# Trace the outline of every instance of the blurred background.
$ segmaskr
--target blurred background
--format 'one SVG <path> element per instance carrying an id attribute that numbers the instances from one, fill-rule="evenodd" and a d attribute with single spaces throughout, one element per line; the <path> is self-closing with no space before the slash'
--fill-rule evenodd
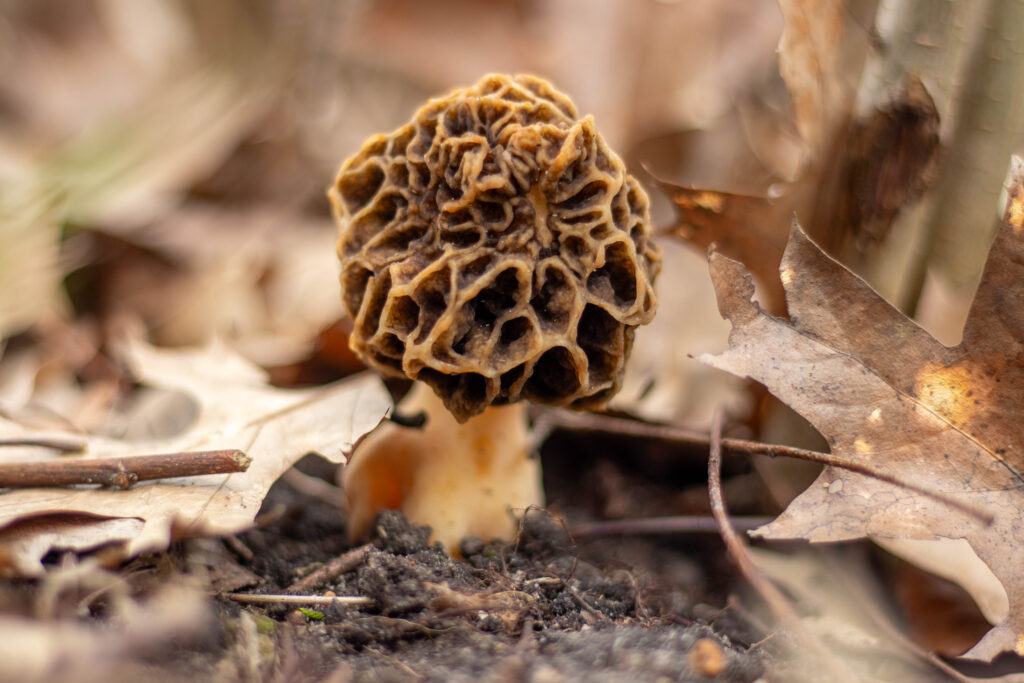
<path id="1" fill-rule="evenodd" d="M 474 82 L 487 72 L 530 72 L 549 79 L 596 119 L 601 132 L 651 190 L 655 224 L 665 228 L 675 221 L 670 203 L 651 177 L 722 187 L 770 184 L 796 142 L 774 53 L 783 25 L 775 2 L 614 0 L 363 0 L 235 1 L 101 0 L 82 2 L 3 0 L 0 6 L 0 347 L 23 378 L 16 386 L 88 430 L 116 391 L 70 406 L 70 392 L 46 388 L 116 378 L 97 352 L 116 331 L 128 327 L 163 345 L 197 344 L 218 335 L 271 371 L 275 383 L 291 385 L 325 381 L 358 367 L 346 347 L 333 252 L 335 229 L 324 193 L 338 165 L 372 133 L 389 131 L 406 122 L 425 99 Z M 621 403 L 654 417 L 700 419 L 733 381 L 697 366 L 686 354 L 722 348 L 727 327 L 718 317 L 701 249 L 670 242 L 660 286 L 663 312 L 655 326 L 643 330 Z M 761 129 L 768 110 L 778 122 L 773 170 L 750 162 L 742 113 L 756 108 Z"/>

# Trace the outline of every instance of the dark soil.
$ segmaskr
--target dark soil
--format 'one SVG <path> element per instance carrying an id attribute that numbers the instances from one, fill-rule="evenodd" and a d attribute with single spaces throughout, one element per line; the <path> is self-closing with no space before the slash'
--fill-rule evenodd
<path id="1" fill-rule="evenodd" d="M 465 540 L 463 561 L 450 559 L 438 544 L 428 545 L 429 529 L 409 524 L 399 513 L 386 512 L 377 517 L 375 542 L 362 563 L 324 588 L 339 594 L 372 597 L 374 606 L 361 608 L 328 607 L 312 618 L 280 605 L 258 610 L 272 619 L 283 621 L 296 654 L 286 665 L 295 680 L 317 680 L 339 670 L 359 681 L 480 681 L 633 681 L 704 680 L 692 667 L 689 654 L 698 640 L 705 637 L 719 648 L 723 661 L 718 680 L 743 681 L 756 679 L 761 672 L 759 660 L 708 627 L 659 610 L 672 604 L 661 590 L 657 604 L 645 600 L 645 588 L 634 573 L 616 566 L 605 570 L 581 558 L 560 522 L 544 511 L 528 515 L 516 544 Z M 256 553 L 250 567 L 269 567 L 259 546 L 272 534 L 265 528 L 242 537 Z M 264 584 L 259 591 L 278 592 L 282 585 Z"/>
<path id="2" fill-rule="evenodd" d="M 352 549 L 339 505 L 300 493 L 283 479 L 270 490 L 254 529 L 232 539 L 196 539 L 177 544 L 169 553 L 140 558 L 123 567 L 113 567 L 141 602 L 171 583 L 184 582 L 213 593 L 209 618 L 199 615 L 191 636 L 117 656 L 89 675 L 78 667 L 54 673 L 45 680 L 108 683 L 123 681 L 502 681 L 753 681 L 763 674 L 766 653 L 750 644 L 763 637 L 726 606 L 736 578 L 716 534 L 677 536 L 575 536 L 573 524 L 605 518 L 702 512 L 701 458 L 680 454 L 670 457 L 639 441 L 561 436 L 551 439 L 543 454 L 548 508 L 528 513 L 512 543 L 464 539 L 459 560 L 429 542 L 429 529 L 411 524 L 398 512 L 380 513 L 362 555 L 343 572 L 300 591 L 306 595 L 358 596 L 369 600 L 366 605 L 241 605 L 226 593 L 279 594 L 294 592 L 294 584 Z M 89 598 L 90 587 L 66 588 L 58 612 L 73 620 L 102 622 L 115 615 L 104 597 Z M 7 585 L 10 607 L 21 601 L 29 611 L 39 587 L 23 582 Z M 305 473 L 333 481 L 334 467 L 312 455 L 298 465 Z M 89 599 L 90 613 L 79 613 Z"/>
<path id="3" fill-rule="evenodd" d="M 359 564 L 313 592 L 372 598 L 372 606 L 318 608 L 301 612 L 293 606 L 242 607 L 224 600 L 223 614 L 235 619 L 243 610 L 258 616 L 281 654 L 274 665 L 279 680 L 436 681 L 656 681 L 701 680 L 748 681 L 761 676 L 761 657 L 748 651 L 747 627 L 722 609 L 733 575 L 717 538 L 602 537 L 577 542 L 569 532 L 571 519 L 591 519 L 610 504 L 629 515 L 637 502 L 655 500 L 674 511 L 682 507 L 690 468 L 643 458 L 621 459 L 613 442 L 596 451 L 584 468 L 545 462 L 549 509 L 530 512 L 512 544 L 464 539 L 461 560 L 448 557 L 439 544 L 429 545 L 429 529 L 410 524 L 399 512 L 384 512 L 377 518 L 372 544 Z M 283 593 L 299 578 L 348 550 L 343 519 L 336 507 L 302 497 L 282 482 L 267 497 L 263 511 L 272 521 L 239 537 L 246 550 L 237 563 L 262 579 L 252 592 Z M 617 493 L 596 491 L 581 503 L 579 493 L 604 478 L 617 484 Z M 551 443 L 563 453 L 576 451 L 576 444 L 555 438 Z M 322 466 L 307 459 L 301 467 L 314 474 Z M 631 500 L 609 501 L 610 496 L 625 496 Z"/>
<path id="4" fill-rule="evenodd" d="M 263 610 L 266 615 L 292 625 L 291 643 L 297 653 L 290 674 L 300 679 L 317 680 L 340 668 L 359 681 L 462 681 L 479 680 L 512 681 L 634 681 L 701 680 L 691 667 L 689 653 L 697 639 L 710 638 L 720 649 L 724 663 L 718 680 L 753 681 L 762 671 L 758 660 L 705 626 L 650 615 L 650 607 L 641 604 L 641 588 L 633 574 L 619 569 L 604 571 L 574 554 L 563 527 L 547 513 L 530 514 L 515 545 L 467 540 L 463 545 L 466 561 L 452 560 L 436 545 L 427 545 L 428 529 L 410 524 L 399 513 L 387 512 L 378 516 L 376 543 L 359 566 L 343 574 L 329 589 L 340 595 L 359 595 L 373 598 L 375 605 L 359 609 L 331 607 L 315 620 L 293 618 L 291 610 L 279 606 Z"/>

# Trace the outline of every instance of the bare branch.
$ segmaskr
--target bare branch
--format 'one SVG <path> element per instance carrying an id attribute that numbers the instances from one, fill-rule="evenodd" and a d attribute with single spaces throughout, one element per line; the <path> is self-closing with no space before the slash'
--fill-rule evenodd
<path id="1" fill-rule="evenodd" d="M 240 450 L 182 452 L 142 456 L 13 463 L 0 463 L 0 488 L 46 487 L 82 484 L 98 484 L 126 489 L 140 481 L 169 478 L 240 472 L 247 471 L 252 459 Z"/>
<path id="2" fill-rule="evenodd" d="M 372 545 L 368 544 L 353 549 L 335 558 L 323 566 L 289 586 L 288 591 L 293 592 L 300 592 L 312 590 L 328 583 L 350 570 L 360 565 L 364 560 Z"/>
<path id="3" fill-rule="evenodd" d="M 721 437 L 722 413 L 719 409 L 712 420 L 708 474 L 709 494 L 712 514 L 718 524 L 721 536 L 735 563 L 751 585 L 765 601 L 785 628 L 803 641 L 828 669 L 830 680 L 851 682 L 855 680 L 849 672 L 840 667 L 828 653 L 823 644 L 807 629 L 792 605 L 779 589 L 756 568 L 743 541 L 732 526 L 725 507 L 721 486 L 721 469 L 722 441 Z"/>
<path id="4" fill-rule="evenodd" d="M 286 604 L 327 606 L 333 604 L 337 604 L 349 606 L 366 606 L 374 604 L 374 599 L 367 597 L 351 596 L 306 595 L 256 594 L 220 593 L 219 597 L 243 604 Z"/>
<path id="5" fill-rule="evenodd" d="M 944 494 L 877 470 L 863 463 L 833 454 L 779 445 L 775 445 L 737 439 L 721 439 L 723 452 L 733 455 L 765 455 L 771 457 L 790 457 L 840 468 L 882 481 L 940 502 L 987 525 L 994 521 L 993 514 Z M 709 446 L 708 435 L 696 431 L 670 426 L 649 424 L 627 419 L 598 414 L 573 413 L 563 410 L 544 410 L 537 421 L 542 434 L 559 427 L 584 431 L 598 431 L 696 446 Z"/>
<path id="6" fill-rule="evenodd" d="M 624 534 L 674 534 L 719 533 L 719 527 L 714 517 L 703 515 L 684 515 L 659 517 L 602 521 L 581 523 L 570 527 L 570 533 L 577 538 L 593 536 Z M 744 531 L 752 530 L 771 522 L 773 517 L 763 516 L 733 517 L 734 527 Z"/>

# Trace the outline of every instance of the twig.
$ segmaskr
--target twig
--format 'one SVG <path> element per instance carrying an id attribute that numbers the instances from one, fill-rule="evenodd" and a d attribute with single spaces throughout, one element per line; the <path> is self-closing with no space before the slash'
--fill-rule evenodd
<path id="1" fill-rule="evenodd" d="M 56 450 L 65 453 L 81 453 L 86 449 L 87 443 L 84 441 L 78 441 L 65 439 L 49 438 L 8 438 L 6 439 L 0 439 L 0 447 L 32 446 Z"/>
<path id="2" fill-rule="evenodd" d="M 721 440 L 722 412 L 719 408 L 712 419 L 708 473 L 709 495 L 712 513 L 719 526 L 721 536 L 735 563 L 747 580 L 765 601 L 779 620 L 790 632 L 804 641 L 828 669 L 830 680 L 855 682 L 854 678 L 837 664 L 821 643 L 805 626 L 791 604 L 776 586 L 769 581 L 755 566 L 748 553 L 745 544 L 733 527 L 727 513 L 722 495 L 721 480 L 722 438 Z"/>
<path id="3" fill-rule="evenodd" d="M 334 580 L 341 575 L 360 565 L 364 560 L 373 544 L 367 544 L 348 551 L 341 555 L 336 557 L 326 564 L 289 586 L 287 590 L 291 592 L 303 592 L 317 588 Z"/>
<path id="4" fill-rule="evenodd" d="M 243 604 L 287 604 L 328 606 L 334 604 L 353 606 L 366 606 L 374 604 L 374 600 L 368 597 L 356 596 L 297 595 L 220 593 L 219 597 Z"/>
<path id="5" fill-rule="evenodd" d="M 555 577 L 542 576 L 544 577 L 538 577 L 526 580 L 523 583 L 524 586 L 529 585 L 560 585 L 564 583 L 563 579 Z"/>
<path id="6" fill-rule="evenodd" d="M 624 534 L 672 534 L 719 533 L 719 527 L 714 517 L 703 515 L 685 515 L 589 522 L 573 525 L 570 529 L 572 536 L 579 537 Z M 769 523 L 774 518 L 765 516 L 732 517 L 734 526 L 743 531 L 749 531 Z"/>
<path id="7" fill-rule="evenodd" d="M 707 448 L 709 444 L 709 438 L 706 433 L 673 426 L 649 424 L 634 420 L 595 413 L 577 413 L 564 410 L 545 409 L 538 420 L 543 430 L 558 427 L 574 429 L 578 431 L 595 431 L 658 440 Z M 767 444 L 737 439 L 721 439 L 724 451 L 731 454 L 758 454 L 772 457 L 785 456 L 803 459 L 814 459 L 828 454 L 788 446 Z"/>
<path id="8" fill-rule="evenodd" d="M 241 559 L 246 562 L 251 561 L 255 555 L 251 549 L 236 536 L 229 536 L 222 539 L 230 551 L 231 551 Z"/>
<path id="9" fill-rule="evenodd" d="M 935 500 L 976 519 L 986 525 L 991 525 L 995 519 L 993 514 L 944 494 L 877 470 L 863 463 L 833 454 L 779 445 L 775 445 L 737 439 L 720 439 L 723 451 L 733 454 L 753 454 L 774 457 L 790 457 L 836 467 L 872 478 Z M 709 443 L 707 435 L 695 431 L 671 426 L 646 424 L 632 420 L 595 414 L 577 414 L 566 411 L 545 410 L 539 420 L 542 430 L 557 427 L 564 427 L 584 431 L 596 431 L 661 440 L 667 442 L 707 447 Z"/>
<path id="10" fill-rule="evenodd" d="M 139 481 L 178 477 L 241 472 L 246 471 L 252 459 L 240 450 L 217 450 L 173 453 L 143 456 L 14 463 L 0 463 L 0 488 L 65 486 L 79 484 L 99 484 L 127 489 Z"/>
<path id="11" fill-rule="evenodd" d="M 574 587 L 567 581 L 563 582 L 564 587 L 576 600 L 581 606 L 583 610 L 599 621 L 608 621 L 609 617 L 593 607 L 588 603 L 575 587 Z"/>
<path id="12" fill-rule="evenodd" d="M 333 507 L 339 507 L 344 502 L 344 494 L 341 488 L 333 485 L 322 479 L 307 474 L 296 468 L 292 467 L 283 474 L 282 479 L 290 486 L 305 497 L 314 499 L 325 503 Z"/>
<path id="13" fill-rule="evenodd" d="M 711 512 L 714 516 L 726 547 L 740 571 L 769 606 L 783 626 L 796 636 L 800 637 L 820 659 L 822 664 L 828 668 L 829 680 L 854 682 L 854 678 L 846 671 L 839 667 L 818 639 L 804 625 L 797 611 L 781 592 L 759 571 L 731 522 L 722 495 L 722 412 L 720 408 L 712 419 L 710 453 L 708 460 L 708 493 L 711 500 Z"/>

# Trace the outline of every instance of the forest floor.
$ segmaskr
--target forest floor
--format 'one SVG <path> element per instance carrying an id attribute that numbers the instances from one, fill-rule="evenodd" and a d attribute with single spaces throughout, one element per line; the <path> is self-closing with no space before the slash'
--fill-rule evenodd
<path id="1" fill-rule="evenodd" d="M 628 507 L 677 495 L 675 481 L 686 468 L 659 458 L 634 441 L 634 459 L 625 447 L 630 441 L 603 438 L 603 452 L 594 451 L 597 438 L 555 433 L 544 450 L 549 509 L 529 511 L 513 543 L 464 539 L 458 560 L 428 542 L 429 529 L 411 524 L 397 511 L 380 514 L 366 543 L 352 544 L 347 537 L 343 511 L 328 501 L 296 491 L 285 478 L 272 487 L 253 530 L 228 539 L 195 539 L 177 543 L 168 553 L 144 556 L 113 570 L 138 602 L 176 582 L 204 592 L 203 606 L 185 618 L 195 622 L 159 647 L 152 643 L 96 661 L 71 655 L 67 665 L 50 669 L 49 680 L 156 681 L 244 680 L 261 681 L 660 681 L 693 680 L 754 681 L 764 673 L 766 655 L 754 642 L 762 637 L 730 604 L 729 589 L 736 579 L 717 534 L 663 536 L 587 534 L 580 524 L 608 506 Z M 79 622 L 107 623 L 117 597 L 82 581 L 56 589 L 56 601 L 76 610 Z M 34 612 L 53 590 L 50 582 L 13 581 L 4 587 L 23 611 Z M 302 594 L 315 600 L 306 604 L 245 604 L 248 595 Z M 312 455 L 298 465 L 308 476 L 332 479 L 335 467 Z M 362 604 L 316 604 L 331 595 L 363 597 Z M 69 559 L 52 552 L 46 563 L 58 566 Z M 599 482 L 617 482 L 615 492 Z"/>

